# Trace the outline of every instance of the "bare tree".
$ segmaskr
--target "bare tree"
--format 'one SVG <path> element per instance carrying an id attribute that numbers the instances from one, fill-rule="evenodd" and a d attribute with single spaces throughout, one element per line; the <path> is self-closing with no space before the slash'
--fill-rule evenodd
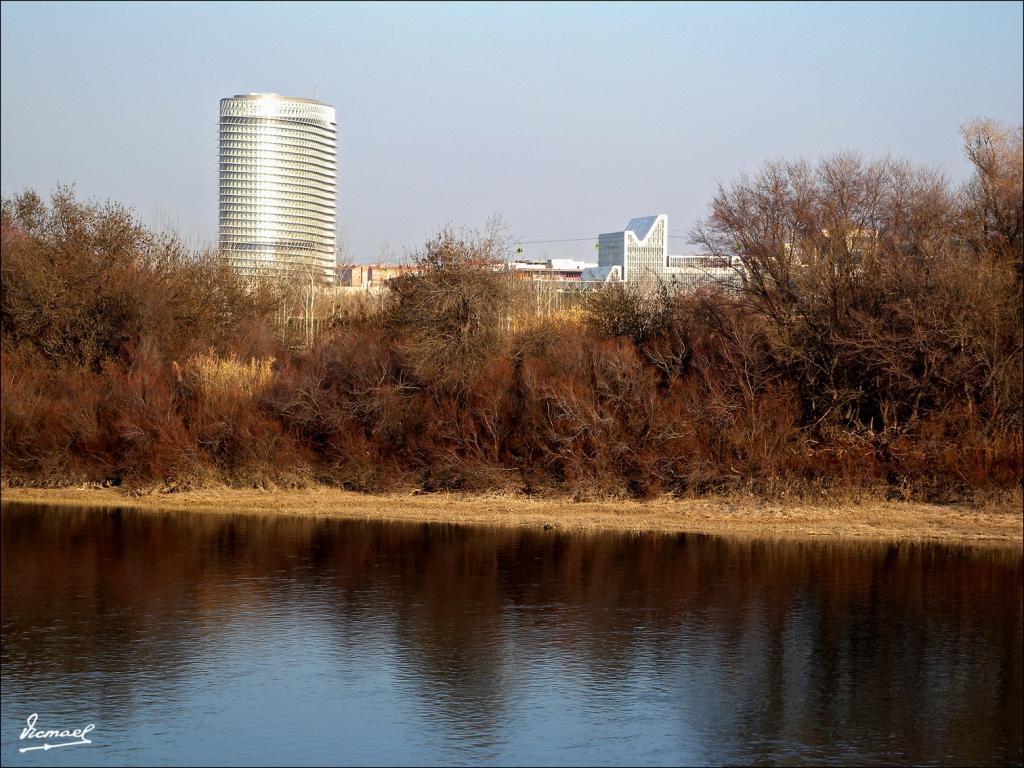
<path id="1" fill-rule="evenodd" d="M 980 249 L 984 249 L 1014 265 L 1019 281 L 1022 274 L 1022 258 L 1024 254 L 1024 156 L 1024 127 L 1018 126 L 1015 131 L 994 121 L 976 119 L 965 124 L 962 129 L 965 153 L 977 172 L 963 190 L 965 221 L 970 239 Z"/>
<path id="2" fill-rule="evenodd" d="M 499 218 L 494 217 L 487 222 L 482 232 L 455 231 L 450 227 L 444 228 L 415 255 L 415 273 L 403 275 L 391 281 L 388 286 L 392 295 L 391 324 L 399 333 L 417 378 L 462 392 L 474 371 L 488 355 L 494 352 L 501 339 L 501 324 L 507 310 L 508 282 L 498 270 L 510 246 L 504 226 Z"/>
<path id="3" fill-rule="evenodd" d="M 1000 299 L 999 281 L 961 249 L 957 232 L 960 213 L 946 180 L 937 172 L 890 160 L 867 162 L 849 153 L 825 159 L 815 166 L 804 163 L 768 163 L 757 177 L 719 187 L 708 217 L 692 235 L 711 254 L 739 259 L 746 275 L 744 301 L 767 322 L 777 363 L 799 382 L 807 419 L 814 424 L 838 423 L 873 432 L 900 427 L 949 406 L 955 397 L 967 397 L 973 402 L 1007 402 L 1007 393 L 995 398 L 992 372 L 1021 357 L 1012 340 L 1020 338 L 1019 307 L 1016 321 L 1005 296 Z M 989 206 L 1001 242 L 1018 236 L 1007 199 Z M 998 352 L 988 341 L 994 326 L 999 329 Z M 995 200 L 995 192 L 973 197 L 978 201 Z M 977 322 L 988 323 L 989 333 L 982 332 Z"/>

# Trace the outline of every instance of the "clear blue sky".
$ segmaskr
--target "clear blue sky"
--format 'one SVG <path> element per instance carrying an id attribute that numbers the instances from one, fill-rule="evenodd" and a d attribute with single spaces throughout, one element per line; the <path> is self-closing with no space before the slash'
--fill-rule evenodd
<path id="1" fill-rule="evenodd" d="M 685 235 L 705 211 L 718 181 L 756 170 L 766 158 L 819 157 L 843 149 L 905 157 L 943 169 L 955 181 L 967 176 L 957 129 L 970 116 L 992 117 L 1016 125 L 1022 123 L 1022 3 L 811 4 L 255 4 L 2 3 L 1 186 L 4 195 L 30 188 L 46 194 L 59 183 L 74 183 L 80 196 L 117 200 L 133 207 L 145 223 L 176 226 L 189 240 L 211 242 L 216 238 L 217 101 L 225 96 L 256 90 L 319 98 L 337 107 L 339 131 L 339 232 L 356 260 L 375 260 L 386 243 L 399 256 L 445 224 L 479 226 L 490 213 L 500 213 L 518 238 L 584 237 L 621 228 L 630 217 L 666 212 L 672 234 Z M 526 244 L 530 256 L 593 255 L 592 243 Z M 674 239 L 673 252 L 691 251 L 684 239 Z"/>

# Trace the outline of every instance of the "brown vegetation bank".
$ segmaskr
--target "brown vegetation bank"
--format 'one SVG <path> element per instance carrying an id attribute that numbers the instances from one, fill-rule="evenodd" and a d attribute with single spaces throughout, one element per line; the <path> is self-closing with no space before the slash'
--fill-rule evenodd
<path id="1" fill-rule="evenodd" d="M 130 497 L 112 488 L 4 489 L 3 501 L 78 507 L 129 508 L 156 511 L 184 511 L 226 514 L 308 516 L 389 521 L 532 527 L 561 531 L 647 533 L 697 533 L 751 538 L 934 541 L 981 546 L 1022 547 L 1022 517 L 1019 496 L 983 506 L 937 505 L 906 502 L 849 501 L 825 505 L 782 501 L 770 502 L 752 497 L 587 502 L 453 494 L 409 495 L 370 495 L 323 487 L 296 491 L 260 491 L 222 488 Z"/>
<path id="2" fill-rule="evenodd" d="M 675 529 L 674 514 L 692 515 L 678 530 L 774 527 L 780 515 L 800 515 L 806 531 L 831 530 L 849 513 L 848 531 L 882 529 L 914 508 L 928 532 L 932 516 L 973 514 L 986 499 L 1019 498 L 1024 467 L 1024 212 L 1022 131 L 976 121 L 964 128 L 965 148 L 976 174 L 960 187 L 933 170 L 890 159 L 870 161 L 848 153 L 812 162 L 776 162 L 719 189 L 691 239 L 709 256 L 737 267 L 732 279 L 695 291 L 613 284 L 589 290 L 554 312 L 496 266 L 512 252 L 497 226 L 481 234 L 443 230 L 416 255 L 416 271 L 393 280 L 382 294 L 350 301 L 325 289 L 315 297 L 309 279 L 243 279 L 213 253 L 204 257 L 140 226 L 133 214 L 115 205 L 82 204 L 64 189 L 48 203 L 29 191 L 3 200 L 0 311 L 0 471 L 7 487 L 106 485 L 124 489 L 335 488 L 271 496 L 273 506 L 351 490 L 378 496 L 336 496 L 349 509 L 417 508 L 439 516 L 483 515 L 480 500 L 449 514 L 449 502 L 379 496 L 406 491 L 502 495 L 494 504 L 564 522 L 579 514 L 598 527 L 626 511 L 664 521 L 615 527 Z M 865 506 L 855 513 L 829 503 L 850 498 L 948 507 Z M 768 512 L 775 499 L 807 499 L 820 512 Z M 752 497 L 765 500 L 730 516 L 727 504 L 685 499 Z M 588 507 L 507 497 L 617 502 Z"/>

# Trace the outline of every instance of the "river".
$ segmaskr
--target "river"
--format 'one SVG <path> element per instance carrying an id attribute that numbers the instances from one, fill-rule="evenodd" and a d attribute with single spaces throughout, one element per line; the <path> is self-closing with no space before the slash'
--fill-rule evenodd
<path id="1" fill-rule="evenodd" d="M 751 541 L 692 535 L 618 535 L 299 518 L 74 509 L 5 504 L 2 511 L 2 700 L 0 754 L 4 765 L 387 765 L 490 764 L 508 765 L 847 764 L 1001 765 L 1022 763 L 1022 558 L 1020 549 L 980 549 L 930 544 Z M 87 744 L 20 752 L 58 739 L 19 738 L 33 712 L 37 729 L 77 729 L 92 724 Z"/>

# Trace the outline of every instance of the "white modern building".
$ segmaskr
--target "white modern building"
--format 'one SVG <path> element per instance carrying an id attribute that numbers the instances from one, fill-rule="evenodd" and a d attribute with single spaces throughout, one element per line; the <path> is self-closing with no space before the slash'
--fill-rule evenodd
<path id="1" fill-rule="evenodd" d="M 619 280 L 653 287 L 666 283 L 685 289 L 695 289 L 704 285 L 719 284 L 732 285 L 739 279 L 739 271 L 729 261 L 713 257 L 686 255 L 670 255 L 668 248 L 668 220 L 665 214 L 630 219 L 623 231 L 601 234 L 598 241 L 598 267 L 583 273 L 583 280 L 600 281 Z"/>
<path id="2" fill-rule="evenodd" d="M 337 151 L 335 108 L 318 101 L 270 94 L 250 93 L 220 100 L 219 139 L 219 244 L 221 251 L 236 268 L 248 274 L 316 273 L 329 281 L 333 277 L 336 255 L 336 173 Z"/>

